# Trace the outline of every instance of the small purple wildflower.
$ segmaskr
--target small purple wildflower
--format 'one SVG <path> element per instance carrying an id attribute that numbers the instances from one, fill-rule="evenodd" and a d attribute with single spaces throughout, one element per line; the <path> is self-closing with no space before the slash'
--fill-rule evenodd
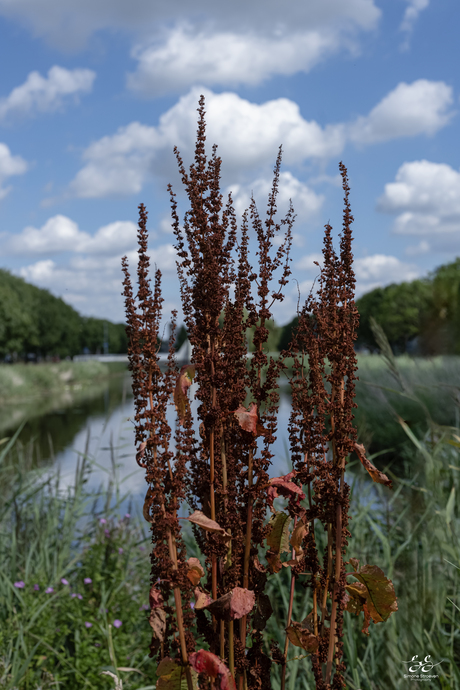
<path id="1" fill-rule="evenodd" d="M 104 529 L 104 533 L 106 537 L 106 538 L 110 538 L 110 531 L 106 529 L 105 531 Z"/>
<path id="2" fill-rule="evenodd" d="M 84 599 L 83 598 L 82 594 L 78 593 L 77 596 L 78 599 L 80 600 Z"/>
<path id="3" fill-rule="evenodd" d="M 94 643 L 95 648 L 96 647 L 100 647 L 100 643 Z"/>
<path id="4" fill-rule="evenodd" d="M 18 581 L 14 583 L 14 587 L 19 588 L 23 588 L 25 587 L 25 583 L 22 581 Z"/>
<path id="5" fill-rule="evenodd" d="M 132 516 L 128 513 L 126 513 L 124 517 L 128 519 Z"/>
<path id="6" fill-rule="evenodd" d="M 72 593 L 71 596 L 71 598 L 74 598 L 78 595 L 76 593 Z"/>
<path id="7" fill-rule="evenodd" d="M 61 578 L 61 583 L 64 585 L 69 585 L 69 583 L 65 578 Z"/>
<path id="8" fill-rule="evenodd" d="M 38 591 L 40 588 L 38 584 L 34 584 L 33 590 L 34 589 L 36 591 Z"/>
<path id="9" fill-rule="evenodd" d="M 195 608 L 195 604 L 194 602 L 190 602 L 190 606 L 193 610 Z"/>
<path id="10" fill-rule="evenodd" d="M 145 546 L 141 546 L 138 548 L 142 551 L 145 551 Z"/>
<path id="11" fill-rule="evenodd" d="M 92 623 L 91 622 L 87 622 L 86 620 L 85 625 L 86 628 L 90 628 L 92 627 Z"/>
<path id="12" fill-rule="evenodd" d="M 146 610 L 148 610 L 150 608 L 149 605 L 144 603 L 144 605 L 143 603 L 139 609 L 139 611 Z"/>
<path id="13" fill-rule="evenodd" d="M 92 579 L 90 578 L 84 578 L 84 584 L 90 584 L 92 583 Z"/>
<path id="14" fill-rule="evenodd" d="M 45 593 L 50 594 L 48 593 L 53 593 L 54 591 L 53 587 L 48 587 L 45 591 Z"/>
<path id="15" fill-rule="evenodd" d="M 107 522 L 108 521 L 104 518 L 102 518 L 99 520 L 100 524 L 106 524 Z"/>
<path id="16" fill-rule="evenodd" d="M 123 548 L 119 547 L 118 552 L 120 555 L 123 554 Z"/>
<path id="17" fill-rule="evenodd" d="M 116 628 L 120 628 L 122 624 L 122 621 L 118 619 L 115 619 L 113 623 L 114 627 Z"/>

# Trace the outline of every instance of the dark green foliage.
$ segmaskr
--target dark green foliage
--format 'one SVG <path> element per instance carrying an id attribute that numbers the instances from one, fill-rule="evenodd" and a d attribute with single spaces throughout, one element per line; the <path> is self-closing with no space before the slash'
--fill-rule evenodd
<path id="1" fill-rule="evenodd" d="M 277 347 L 278 351 L 287 350 L 291 343 L 293 335 L 294 330 L 297 329 L 299 320 L 297 315 L 289 323 L 282 327 L 281 334 Z"/>
<path id="2" fill-rule="evenodd" d="M 187 331 L 184 324 L 182 324 L 178 331 L 176 337 L 175 346 L 175 351 L 178 351 L 181 347 L 187 338 L 188 336 Z"/>
<path id="3" fill-rule="evenodd" d="M 428 312 L 431 307 L 432 299 L 432 287 L 428 279 L 423 280 L 416 280 L 409 283 L 393 284 L 384 288 L 377 288 L 358 299 L 356 304 L 360 315 L 360 323 L 357 342 L 358 346 L 365 346 L 374 351 L 377 347 L 370 324 L 370 317 L 374 317 L 384 331 L 393 348 L 399 352 L 405 352 L 409 341 L 419 335 L 423 331 Z"/>
<path id="4" fill-rule="evenodd" d="M 75 310 L 61 299 L 54 296 L 47 290 L 41 289 L 28 283 L 21 278 L 11 275 L 8 271 L 0 269 L 0 357 L 10 356 L 14 359 L 23 358 L 30 354 L 40 357 L 53 356 L 64 357 L 79 354 L 86 349 L 91 353 L 104 353 L 104 343 L 108 344 L 108 353 L 123 353 L 127 351 L 127 341 L 124 324 L 114 324 L 105 320 L 83 317 Z"/>

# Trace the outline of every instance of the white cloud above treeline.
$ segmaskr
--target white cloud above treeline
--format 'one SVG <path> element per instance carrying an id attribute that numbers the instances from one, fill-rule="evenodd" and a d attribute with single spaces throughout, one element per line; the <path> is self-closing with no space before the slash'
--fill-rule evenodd
<path id="1" fill-rule="evenodd" d="M 304 119 L 296 102 L 285 98 L 274 99 L 261 104 L 252 103 L 233 92 L 216 94 L 204 86 L 195 86 L 173 106 L 161 116 L 156 127 L 133 122 L 89 145 L 83 155 L 85 164 L 70 184 L 69 194 L 87 199 L 139 193 L 148 177 L 154 174 L 170 176 L 176 167 L 172 149 L 177 145 L 184 160 L 192 158 L 196 134 L 197 106 L 201 93 L 206 97 L 207 142 L 218 143 L 218 153 L 224 161 L 223 179 L 226 184 L 239 184 L 244 175 L 272 167 L 280 144 L 283 146 L 283 166 L 299 165 L 308 160 L 326 161 L 341 154 L 348 141 L 357 144 L 373 144 L 387 140 L 424 134 L 431 135 L 448 124 L 454 113 L 448 109 L 453 100 L 451 87 L 442 82 L 419 80 L 410 84 L 401 83 L 378 103 L 367 116 L 359 117 L 355 122 L 331 124 L 323 127 L 315 121 Z"/>
<path id="2" fill-rule="evenodd" d="M 418 245 L 408 248 L 408 253 L 414 255 L 434 250 L 446 251 L 449 247 L 452 252 L 460 248 L 460 172 L 443 163 L 436 163 L 426 160 L 406 162 L 399 168 L 394 181 L 385 185 L 384 192 L 377 202 L 377 209 L 385 213 L 396 215 L 393 231 L 397 234 L 423 238 Z"/>
<path id="3" fill-rule="evenodd" d="M 33 115 L 39 112 L 52 112 L 62 108 L 66 99 L 73 96 L 76 100 L 80 94 L 89 93 L 92 89 L 96 73 L 89 69 L 79 69 L 69 70 L 55 65 L 51 67 L 46 78 L 35 71 L 30 72 L 25 82 L 19 86 L 14 88 L 8 96 L 0 99 L 0 120 L 5 120 L 9 117 Z"/>

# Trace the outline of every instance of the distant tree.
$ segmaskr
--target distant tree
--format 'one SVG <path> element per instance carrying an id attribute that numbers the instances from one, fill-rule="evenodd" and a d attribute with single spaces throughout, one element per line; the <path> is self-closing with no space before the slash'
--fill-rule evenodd
<path id="1" fill-rule="evenodd" d="M 177 332 L 175 344 L 175 348 L 176 352 L 179 351 L 181 347 L 186 340 L 188 336 L 186 328 L 184 324 L 183 323 Z"/>
<path id="2" fill-rule="evenodd" d="M 409 341 L 418 336 L 424 331 L 427 315 L 432 305 L 432 288 L 429 279 L 390 285 L 384 288 L 377 288 L 359 298 L 356 303 L 360 316 L 357 342 L 357 346 L 365 346 L 372 350 L 377 348 L 370 324 L 371 315 L 383 329 L 394 351 L 399 352 L 405 352 Z"/>
<path id="3" fill-rule="evenodd" d="M 293 332 L 297 329 L 299 320 L 297 315 L 290 322 L 281 328 L 281 332 L 277 347 L 278 351 L 281 351 L 288 348 L 292 340 Z"/>
<path id="4" fill-rule="evenodd" d="M 432 303 L 427 315 L 427 323 L 423 338 L 423 343 L 427 354 L 460 354 L 460 256 L 452 263 L 440 266 L 431 274 L 432 296 Z"/>

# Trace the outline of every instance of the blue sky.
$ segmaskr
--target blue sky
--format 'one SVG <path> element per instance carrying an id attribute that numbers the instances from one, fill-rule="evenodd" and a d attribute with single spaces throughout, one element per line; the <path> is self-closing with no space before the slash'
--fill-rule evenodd
<path id="1" fill-rule="evenodd" d="M 460 6 L 453 0 L 338 0 L 223 2 L 171 0 L 167 3 L 131 0 L 0 0 L 0 266 L 63 298 L 82 314 L 124 321 L 120 259 L 125 253 L 135 269 L 137 206 L 144 202 L 149 213 L 151 257 L 163 273 L 164 323 L 172 308 L 180 308 L 167 185 L 170 181 L 178 197 L 180 217 L 188 209 L 172 148 L 177 144 L 187 168 L 193 160 L 199 94 L 206 95 L 208 153 L 215 142 L 222 159 L 222 192 L 231 190 L 239 218 L 249 203 L 251 191 L 263 218 L 279 145 L 284 148 L 278 207 L 280 219 L 287 211 L 291 197 L 295 211 L 292 277 L 298 280 L 303 301 L 318 270 L 312 262 L 320 258 L 324 223 L 331 222 L 336 235 L 341 230 L 343 197 L 337 166 L 342 159 L 349 171 L 358 297 L 372 288 L 419 277 L 460 255 L 460 190 L 459 45 Z M 295 280 L 286 287 L 286 300 L 273 311 L 281 326 L 295 316 L 298 294 Z"/>

